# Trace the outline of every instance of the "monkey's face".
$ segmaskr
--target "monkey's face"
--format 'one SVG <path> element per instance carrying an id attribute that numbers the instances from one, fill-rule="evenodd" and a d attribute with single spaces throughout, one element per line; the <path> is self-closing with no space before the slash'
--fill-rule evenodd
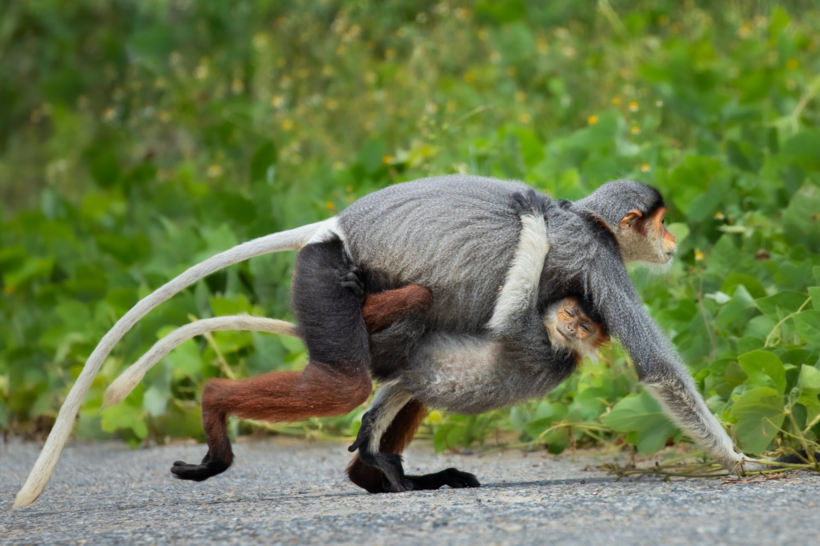
<path id="1" fill-rule="evenodd" d="M 609 339 L 600 325 L 591 320 L 581 307 L 575 297 L 569 297 L 549 305 L 545 322 L 552 344 L 565 349 L 574 351 L 581 356 L 594 356 L 599 346 Z"/>
<path id="2" fill-rule="evenodd" d="M 666 207 L 660 207 L 646 215 L 636 209 L 627 213 L 619 224 L 616 235 L 623 259 L 627 262 L 637 261 L 655 264 L 666 264 L 670 262 L 676 249 L 676 241 L 674 237 L 665 227 L 665 219 Z"/>

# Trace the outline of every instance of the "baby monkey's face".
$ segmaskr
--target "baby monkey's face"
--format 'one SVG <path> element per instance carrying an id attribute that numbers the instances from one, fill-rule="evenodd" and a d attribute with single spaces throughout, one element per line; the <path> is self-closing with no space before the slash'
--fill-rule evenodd
<path id="1" fill-rule="evenodd" d="M 602 327 L 590 319 L 580 306 L 576 298 L 568 297 L 550 305 L 544 322 L 553 345 L 578 352 L 581 356 L 594 355 L 600 345 L 608 340 L 608 336 L 604 334 Z"/>

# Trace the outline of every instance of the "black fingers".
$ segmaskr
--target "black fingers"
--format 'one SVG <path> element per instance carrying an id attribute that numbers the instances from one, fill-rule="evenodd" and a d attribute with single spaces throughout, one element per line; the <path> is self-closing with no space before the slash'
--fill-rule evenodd
<path id="1" fill-rule="evenodd" d="M 170 471 L 178 479 L 200 482 L 226 471 L 231 465 L 223 462 L 210 460 L 209 454 L 206 455 L 201 464 L 190 463 L 186 463 L 182 461 L 175 461 Z"/>
<path id="2" fill-rule="evenodd" d="M 345 273 L 343 272 L 339 272 L 340 283 L 342 287 L 352 291 L 355 295 L 363 301 L 365 297 L 365 292 L 364 285 L 358 276 L 356 268 L 351 268 L 351 270 Z"/>
<path id="3" fill-rule="evenodd" d="M 365 448 L 366 449 L 371 437 L 373 416 L 371 411 L 368 411 L 362 416 L 361 425 L 357 434 L 357 437 L 352 445 L 348 447 L 348 451 L 352 453 L 361 448 Z"/>
<path id="4" fill-rule="evenodd" d="M 468 488 L 479 487 L 480 484 L 475 475 L 452 468 L 449 468 L 442 471 L 431 474 L 416 476 L 405 476 L 405 481 L 411 483 L 411 490 L 434 490 L 446 485 L 452 488 Z"/>

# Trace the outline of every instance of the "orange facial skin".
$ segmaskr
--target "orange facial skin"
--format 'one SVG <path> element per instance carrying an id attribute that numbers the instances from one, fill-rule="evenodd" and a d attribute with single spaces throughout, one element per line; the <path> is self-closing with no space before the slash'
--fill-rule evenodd
<path id="1" fill-rule="evenodd" d="M 665 215 L 667 211 L 667 207 L 660 207 L 654 214 L 647 219 L 647 223 L 652 227 L 652 232 L 657 234 L 658 239 L 660 239 L 663 252 L 670 255 L 676 250 L 676 239 L 667 229 L 665 225 Z"/>

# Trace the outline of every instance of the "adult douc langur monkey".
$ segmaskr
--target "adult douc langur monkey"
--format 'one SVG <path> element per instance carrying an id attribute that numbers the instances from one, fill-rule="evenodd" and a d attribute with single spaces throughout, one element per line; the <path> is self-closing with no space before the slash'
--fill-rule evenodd
<path id="1" fill-rule="evenodd" d="M 119 320 L 94 351 L 68 397 L 41 454 L 14 505 L 20 508 L 36 499 L 46 485 L 68 436 L 83 396 L 111 349 L 131 327 L 154 307 L 206 275 L 237 262 L 266 253 L 300 248 L 293 281 L 293 306 L 311 359 L 304 372 L 259 384 L 259 403 L 270 404 L 270 417 L 292 420 L 310 416 L 344 414 L 365 401 L 371 390 L 367 334 L 361 314 L 362 296 L 340 285 L 338 275 L 355 265 L 369 293 L 416 283 L 431 288 L 435 300 L 425 320 L 428 330 L 458 333 L 484 333 L 492 317 L 513 317 L 514 308 L 505 308 L 522 285 L 503 285 L 513 259 L 526 259 L 527 249 L 518 247 L 521 224 L 510 195 L 531 189 L 522 183 L 456 174 L 399 184 L 363 197 L 333 219 L 247 242 L 200 263 L 145 298 Z M 661 225 L 665 208 L 658 191 L 633 181 L 614 181 L 603 185 L 587 198 L 561 206 L 572 214 L 565 223 L 550 223 L 551 256 L 535 283 L 549 301 L 580 292 L 592 300 L 612 333 L 631 354 L 640 378 L 676 423 L 708 453 L 729 470 L 744 461 L 694 388 L 694 384 L 672 348 L 644 309 L 623 264 L 632 260 L 666 264 L 671 258 L 675 241 Z M 209 446 L 205 473 L 217 475 L 231 464 L 221 457 L 221 446 Z M 230 398 L 230 391 L 219 394 Z"/>

